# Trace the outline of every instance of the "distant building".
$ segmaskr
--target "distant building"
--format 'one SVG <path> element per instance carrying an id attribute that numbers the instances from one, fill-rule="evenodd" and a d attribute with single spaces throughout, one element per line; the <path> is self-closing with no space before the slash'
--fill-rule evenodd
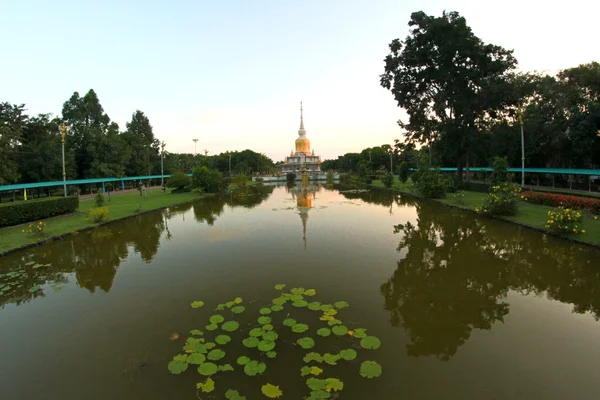
<path id="1" fill-rule="evenodd" d="M 300 128 L 298 132 L 298 137 L 295 142 L 295 152 L 292 151 L 289 156 L 285 159 L 283 164 L 278 165 L 282 173 L 293 173 L 300 174 L 304 171 L 310 174 L 320 173 L 321 169 L 320 170 L 321 161 L 320 157 L 315 155 L 314 150 L 311 152 L 310 145 L 310 140 L 306 136 L 306 131 L 304 128 L 302 102 L 301 103 Z"/>

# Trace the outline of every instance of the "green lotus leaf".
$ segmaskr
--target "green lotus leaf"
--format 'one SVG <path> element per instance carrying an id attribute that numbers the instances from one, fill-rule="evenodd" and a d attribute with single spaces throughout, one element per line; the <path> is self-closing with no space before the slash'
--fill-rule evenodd
<path id="1" fill-rule="evenodd" d="M 309 349 L 315 346 L 315 342 L 312 338 L 308 337 L 304 337 L 299 339 L 295 342 L 299 345 L 304 349 Z"/>
<path id="2" fill-rule="evenodd" d="M 212 324 L 216 324 L 220 323 L 224 321 L 224 317 L 221 315 L 217 314 L 210 317 L 209 320 Z"/>
<path id="3" fill-rule="evenodd" d="M 197 385 L 197 389 L 201 389 L 203 393 L 208 393 L 212 392 L 215 388 L 215 382 L 210 378 L 209 378 L 204 382 L 198 382 Z"/>
<path id="4" fill-rule="evenodd" d="M 272 305 L 271 308 L 272 311 L 277 312 L 283 310 L 283 306 L 279 305 Z"/>
<path id="5" fill-rule="evenodd" d="M 203 332 L 201 330 L 195 329 L 193 330 L 191 330 L 190 333 L 191 335 L 202 336 L 203 336 Z"/>
<path id="6" fill-rule="evenodd" d="M 235 301 L 231 301 L 226 303 L 225 302 L 225 306 L 228 308 L 230 308 L 236 305 Z"/>
<path id="7" fill-rule="evenodd" d="M 330 365 L 337 365 L 337 361 L 342 357 L 338 354 L 333 355 L 329 353 L 326 353 L 323 357 L 324 362 Z"/>
<path id="8" fill-rule="evenodd" d="M 222 359 L 225 355 L 225 353 L 223 350 L 219 349 L 214 349 L 207 354 L 207 357 L 208 359 L 213 361 Z"/>
<path id="9" fill-rule="evenodd" d="M 332 327 L 332 329 L 333 333 L 339 336 L 346 335 L 348 331 L 347 327 L 343 325 L 336 325 Z"/>
<path id="10" fill-rule="evenodd" d="M 339 301 L 334 303 L 334 307 L 335 307 L 339 309 L 345 308 L 350 306 L 349 305 L 347 302 L 343 301 Z"/>
<path id="11" fill-rule="evenodd" d="M 199 308 L 203 306 L 204 304 L 204 302 L 202 301 L 195 301 L 191 303 L 191 307 L 194 308 Z"/>
<path id="12" fill-rule="evenodd" d="M 325 390 L 329 392 L 342 390 L 344 385 L 339 379 L 335 378 L 326 378 L 325 380 L 326 386 Z"/>
<path id="13" fill-rule="evenodd" d="M 304 300 L 298 300 L 300 301 L 295 301 L 291 304 L 295 307 L 304 307 L 308 305 L 308 304 L 309 303 Z"/>
<path id="14" fill-rule="evenodd" d="M 281 306 L 286 303 L 288 299 L 285 297 L 280 297 L 272 300 L 273 304 Z"/>
<path id="15" fill-rule="evenodd" d="M 229 389 L 225 394 L 226 399 L 231 400 L 246 400 L 246 398 L 245 396 L 241 396 L 237 390 L 235 390 Z"/>
<path id="16" fill-rule="evenodd" d="M 186 345 L 194 345 L 200 343 L 201 343 L 205 340 L 202 338 L 189 337 L 186 341 Z"/>
<path id="17" fill-rule="evenodd" d="M 289 318 L 288 318 L 283 321 L 283 325 L 286 326 L 290 327 L 296 324 L 297 323 L 295 319 Z"/>
<path id="18" fill-rule="evenodd" d="M 321 311 L 325 311 L 329 310 L 333 308 L 333 305 L 329 304 L 322 304 L 321 307 Z"/>
<path id="19" fill-rule="evenodd" d="M 180 354 L 173 357 L 173 361 L 175 361 L 186 362 L 187 360 L 188 355 L 184 354 Z"/>
<path id="20" fill-rule="evenodd" d="M 317 330 L 317 335 L 324 337 L 326 337 L 330 336 L 331 332 L 331 330 L 327 328 L 321 328 Z"/>
<path id="21" fill-rule="evenodd" d="M 258 327 L 257 328 L 253 328 L 249 333 L 250 336 L 254 337 L 258 337 L 262 336 L 264 332 L 262 328 Z"/>
<path id="22" fill-rule="evenodd" d="M 249 357 L 245 356 L 240 356 L 239 358 L 238 356 L 237 363 L 239 365 L 244 365 L 251 361 Z"/>
<path id="23" fill-rule="evenodd" d="M 225 309 L 225 304 L 220 304 L 214 309 L 217 311 L 224 311 Z"/>
<path id="24" fill-rule="evenodd" d="M 377 362 L 373 361 L 364 361 L 361 365 L 360 370 L 360 374 L 361 376 L 369 379 L 373 378 L 378 377 L 381 375 L 382 371 L 382 367 Z"/>
<path id="25" fill-rule="evenodd" d="M 346 350 L 341 350 L 339 354 L 344 360 L 350 361 L 356 359 L 357 355 L 357 352 L 353 349 L 344 349 Z"/>
<path id="26" fill-rule="evenodd" d="M 206 359 L 206 357 L 204 354 L 200 353 L 193 353 L 188 356 L 187 361 L 189 364 L 193 364 L 198 365 L 204 363 Z"/>
<path id="27" fill-rule="evenodd" d="M 230 342 L 231 341 L 231 337 L 227 335 L 219 335 L 215 338 L 215 342 L 220 345 L 224 345 Z"/>
<path id="28" fill-rule="evenodd" d="M 257 360 L 252 360 L 244 366 L 244 372 L 249 376 L 255 376 L 258 374 L 263 374 L 266 369 L 266 364 L 262 363 L 263 362 L 259 363 Z"/>
<path id="29" fill-rule="evenodd" d="M 381 346 L 381 342 L 377 337 L 373 336 L 368 336 L 360 340 L 360 346 L 366 349 L 373 349 L 373 350 L 377 349 Z"/>
<path id="30" fill-rule="evenodd" d="M 308 308 L 313 311 L 320 311 L 321 305 L 321 303 L 317 302 L 312 302 L 308 304 Z"/>
<path id="31" fill-rule="evenodd" d="M 312 390 L 324 390 L 326 386 L 326 383 L 324 379 L 313 378 L 309 378 L 306 382 L 307 386 Z"/>
<path id="32" fill-rule="evenodd" d="M 324 311 L 324 315 L 331 316 L 335 315 L 339 312 L 338 311 L 334 309 L 331 309 Z"/>
<path id="33" fill-rule="evenodd" d="M 224 371 L 222 372 L 230 371 L 234 371 L 234 367 L 229 364 L 225 364 L 218 367 L 220 371 Z"/>
<path id="34" fill-rule="evenodd" d="M 218 329 L 218 325 L 216 324 L 210 324 L 205 326 L 205 329 L 209 331 L 213 331 L 217 329 Z"/>
<path id="35" fill-rule="evenodd" d="M 267 352 L 270 351 L 275 348 L 275 342 L 267 340 L 262 340 L 258 345 L 258 349 L 263 352 Z"/>
<path id="36" fill-rule="evenodd" d="M 222 324 L 221 328 L 223 331 L 232 332 L 238 329 L 239 327 L 239 323 L 235 321 L 229 321 Z"/>
<path id="37" fill-rule="evenodd" d="M 267 357 L 273 359 L 271 358 L 276 358 L 277 354 L 277 352 L 275 351 L 270 351 L 266 353 Z"/>
<path id="38" fill-rule="evenodd" d="M 269 331 L 273 330 L 274 326 L 270 324 L 266 324 L 262 326 L 262 329 L 265 331 Z"/>
<path id="39" fill-rule="evenodd" d="M 314 289 L 307 289 L 303 294 L 307 296 L 312 296 L 316 295 L 316 290 Z"/>
<path id="40" fill-rule="evenodd" d="M 299 288 L 293 288 L 289 291 L 294 295 L 302 295 L 305 291 L 305 289 L 301 287 Z"/>
<path id="41" fill-rule="evenodd" d="M 234 300 L 234 303 L 237 304 L 241 304 L 243 301 L 244 300 L 240 297 L 236 297 Z"/>
<path id="42" fill-rule="evenodd" d="M 284 289 L 286 285 L 284 284 L 277 284 L 276 286 L 275 284 L 275 289 L 279 291 L 283 290 Z"/>
<path id="43" fill-rule="evenodd" d="M 319 362 L 317 363 L 321 363 L 323 362 L 323 358 L 319 353 L 311 352 L 310 351 L 303 359 L 303 360 L 305 363 L 309 363 L 312 361 Z"/>
<path id="44" fill-rule="evenodd" d="M 189 343 L 190 339 L 194 339 L 192 338 L 188 338 L 188 342 L 186 344 L 183 349 L 187 352 L 190 353 L 207 353 L 206 345 L 201 343 L 198 341 L 194 341 L 193 343 Z"/>
<path id="45" fill-rule="evenodd" d="M 323 371 L 324 370 L 316 366 L 303 366 L 301 370 L 301 376 L 312 375 L 316 375 L 314 376 L 320 375 Z"/>
<path id="46" fill-rule="evenodd" d="M 333 319 L 333 320 L 328 321 L 328 325 L 331 326 L 343 324 L 341 323 L 343 322 L 337 319 Z"/>
<path id="47" fill-rule="evenodd" d="M 245 311 L 245 307 L 243 306 L 235 306 L 237 307 L 232 307 L 231 310 L 232 313 L 237 314 L 241 313 Z"/>
<path id="48" fill-rule="evenodd" d="M 208 349 L 209 350 L 214 348 L 215 346 L 216 348 L 216 344 L 212 342 L 207 342 L 205 345 L 206 349 Z"/>
<path id="49" fill-rule="evenodd" d="M 168 370 L 173 374 L 179 374 L 187 370 L 188 366 L 188 363 L 179 361 L 172 360 L 174 361 L 169 362 L 168 366 Z"/>
<path id="50" fill-rule="evenodd" d="M 331 395 L 330 393 L 323 390 L 315 390 L 311 391 L 310 396 L 305 399 L 306 400 L 319 400 L 328 399 L 332 396 Z"/>
<path id="51" fill-rule="evenodd" d="M 216 364 L 208 362 L 205 362 L 198 367 L 198 373 L 204 376 L 210 376 L 214 374 L 218 371 L 218 368 Z"/>
<path id="52" fill-rule="evenodd" d="M 268 331 L 263 334 L 262 337 L 264 340 L 268 340 L 273 341 L 277 340 L 278 336 L 278 335 L 276 332 L 272 331 Z"/>
<path id="53" fill-rule="evenodd" d="M 266 316 L 262 316 L 257 319 L 258 323 L 262 325 L 271 323 L 272 320 L 271 317 Z"/>
<path id="54" fill-rule="evenodd" d="M 290 298 L 291 301 L 298 301 L 303 300 L 303 296 L 298 294 L 294 294 L 296 295 L 291 295 Z"/>
<path id="55" fill-rule="evenodd" d="M 296 333 L 302 333 L 308 330 L 309 329 L 309 325 L 299 323 L 292 326 L 292 331 Z"/>
<path id="56" fill-rule="evenodd" d="M 259 340 L 255 337 L 250 337 L 243 339 L 243 341 L 242 342 L 244 346 L 250 348 L 254 348 L 258 346 L 259 342 Z"/>
<path id="57" fill-rule="evenodd" d="M 271 384 L 266 384 L 261 387 L 261 391 L 266 397 L 271 398 L 278 398 L 283 395 L 283 393 L 280 389 L 279 386 L 275 386 Z"/>
<path id="58" fill-rule="evenodd" d="M 261 308 L 259 311 L 259 313 L 263 315 L 267 315 L 271 313 L 273 311 L 269 308 L 268 308 L 264 307 L 266 308 Z"/>
<path id="59" fill-rule="evenodd" d="M 359 339 L 366 338 L 367 336 L 366 329 L 362 328 L 359 328 L 354 330 L 353 335 L 354 337 Z"/>

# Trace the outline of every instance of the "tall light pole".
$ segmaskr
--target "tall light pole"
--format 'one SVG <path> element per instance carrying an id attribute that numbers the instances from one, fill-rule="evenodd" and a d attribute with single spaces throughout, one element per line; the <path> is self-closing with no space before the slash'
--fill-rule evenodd
<path id="1" fill-rule="evenodd" d="M 196 137 L 194 140 L 193 138 L 194 144 L 195 142 L 194 149 L 194 155 L 196 155 L 196 145 L 198 140 Z"/>
<path id="2" fill-rule="evenodd" d="M 525 186 L 524 182 L 525 164 L 524 143 L 523 119 L 523 117 L 522 112 L 523 111 L 519 110 L 519 119 L 521 130 L 521 135 L 522 155 L 522 159 L 521 157 L 522 165 L 522 172 L 521 187 Z"/>
<path id="3" fill-rule="evenodd" d="M 164 191 L 164 151 L 166 144 L 164 141 L 161 144 L 161 186 Z"/>
<path id="4" fill-rule="evenodd" d="M 231 162 L 232 154 L 230 153 L 228 153 L 229 159 L 229 175 L 231 178 Z"/>
<path id="5" fill-rule="evenodd" d="M 68 196 L 67 195 L 66 182 L 65 158 L 65 141 L 67 132 L 67 128 L 65 124 L 63 122 L 60 126 L 61 137 L 62 151 L 62 169 L 63 181 L 64 197 Z"/>

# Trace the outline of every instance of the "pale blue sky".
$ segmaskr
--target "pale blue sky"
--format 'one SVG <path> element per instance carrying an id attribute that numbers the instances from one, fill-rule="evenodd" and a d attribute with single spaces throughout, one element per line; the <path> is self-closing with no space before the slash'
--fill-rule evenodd
<path id="1" fill-rule="evenodd" d="M 30 113 L 52 112 L 59 115 L 63 103 L 75 90 L 82 94 L 94 88 L 107 114 L 123 128 L 136 108 L 147 113 L 159 139 L 167 141 L 167 149 L 174 152 L 193 152 L 192 138 L 199 138 L 198 151 L 205 148 L 212 154 L 227 150 L 251 148 L 280 161 L 289 152 L 297 135 L 300 99 L 304 101 L 306 128 L 313 147 L 324 159 L 378 144 L 391 143 L 400 133 L 395 121 L 402 115 L 389 92 L 378 86 L 389 41 L 407 36 L 410 13 L 421 10 L 437 16 L 445 9 L 459 11 L 482 40 L 513 49 L 522 69 L 552 71 L 600 59 L 597 24 L 600 2 L 591 0 L 560 2 L 529 0 L 507 0 L 495 3 L 472 0 L 440 1 L 361 0 L 251 1 L 202 0 L 140 1 L 0 0 L 0 30 L 3 40 L 0 68 L 0 101 L 27 104 Z"/>

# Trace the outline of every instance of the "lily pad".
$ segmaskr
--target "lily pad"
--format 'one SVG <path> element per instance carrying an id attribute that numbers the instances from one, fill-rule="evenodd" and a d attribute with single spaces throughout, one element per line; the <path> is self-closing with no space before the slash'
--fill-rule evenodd
<path id="1" fill-rule="evenodd" d="M 300 323 L 292 326 L 292 331 L 296 333 L 302 333 L 308 330 L 309 328 L 309 326 L 305 324 Z"/>
<path id="2" fill-rule="evenodd" d="M 343 325 L 336 325 L 332 327 L 332 329 L 333 333 L 339 336 L 346 335 L 348 331 L 347 327 Z"/>
<path id="3" fill-rule="evenodd" d="M 280 291 L 284 289 L 286 285 L 284 284 L 276 284 L 274 288 L 279 291 Z"/>
<path id="4" fill-rule="evenodd" d="M 249 357 L 245 356 L 240 356 L 239 358 L 238 356 L 237 363 L 239 365 L 244 365 L 251 361 L 251 359 Z"/>
<path id="5" fill-rule="evenodd" d="M 225 309 L 225 304 L 220 304 L 214 309 L 217 311 L 224 311 Z"/>
<path id="6" fill-rule="evenodd" d="M 266 353 L 267 357 L 272 359 L 277 357 L 277 352 L 275 351 L 270 351 Z"/>
<path id="7" fill-rule="evenodd" d="M 236 297 L 234 300 L 234 303 L 237 304 L 241 304 L 243 301 L 244 300 L 240 297 Z"/>
<path id="8" fill-rule="evenodd" d="M 321 303 L 317 302 L 312 302 L 308 304 L 308 308 L 313 311 L 320 311 L 321 305 Z"/>
<path id="9" fill-rule="evenodd" d="M 271 317 L 266 316 L 262 316 L 257 319 L 258 323 L 262 325 L 271 323 L 272 320 Z"/>
<path id="10" fill-rule="evenodd" d="M 205 329 L 209 331 L 213 331 L 217 329 L 218 327 L 218 325 L 214 324 L 210 324 L 206 326 L 205 325 Z"/>
<path id="11" fill-rule="evenodd" d="M 373 336 L 368 336 L 360 340 L 360 346 L 366 349 L 373 349 L 373 350 L 377 349 L 381 346 L 381 342 L 377 337 Z"/>
<path id="12" fill-rule="evenodd" d="M 291 304 L 295 307 L 304 307 L 308 305 L 308 302 L 304 300 L 297 300 L 299 301 L 295 301 Z"/>
<path id="13" fill-rule="evenodd" d="M 314 289 L 307 289 L 303 294 L 307 296 L 312 296 L 316 295 L 316 290 Z"/>
<path id="14" fill-rule="evenodd" d="M 357 355 L 357 352 L 353 349 L 344 349 L 346 350 L 341 350 L 339 354 L 345 360 L 350 361 L 356 359 Z"/>
<path id="15" fill-rule="evenodd" d="M 333 355 L 329 353 L 326 353 L 323 357 L 324 362 L 330 365 L 337 365 L 337 361 L 342 357 L 338 354 Z"/>
<path id="16" fill-rule="evenodd" d="M 275 332 L 273 331 L 269 331 L 264 333 L 263 333 L 262 337 L 264 340 L 268 340 L 273 341 L 277 340 L 278 336 L 279 335 Z"/>
<path id="17" fill-rule="evenodd" d="M 324 337 L 327 337 L 331 335 L 331 330 L 327 328 L 321 328 L 317 330 L 317 335 Z"/>
<path id="18" fill-rule="evenodd" d="M 222 324 L 221 329 L 228 332 L 232 332 L 238 329 L 239 327 L 239 323 L 235 321 L 229 321 Z"/>
<path id="19" fill-rule="evenodd" d="M 215 342 L 220 345 L 224 345 L 230 342 L 231 341 L 231 337 L 227 335 L 219 335 L 215 338 Z"/>
<path id="20" fill-rule="evenodd" d="M 270 324 L 266 324 L 262 326 L 262 329 L 265 331 L 272 331 L 274 327 L 272 327 L 274 326 Z"/>
<path id="21" fill-rule="evenodd" d="M 334 307 L 335 307 L 339 309 L 345 308 L 350 306 L 349 305 L 347 302 L 343 301 L 339 301 L 334 303 Z"/>
<path id="22" fill-rule="evenodd" d="M 321 363 L 323 362 L 323 358 L 319 353 L 313 352 L 309 352 L 303 359 L 303 360 L 305 363 L 309 363 L 312 361 L 319 362 L 317 363 Z"/>
<path id="23" fill-rule="evenodd" d="M 214 374 L 218 371 L 218 368 L 216 364 L 208 362 L 201 364 L 198 368 L 198 373 L 204 376 L 210 376 Z"/>
<path id="24" fill-rule="evenodd" d="M 220 323 L 224 321 L 224 317 L 221 315 L 217 314 L 210 317 L 209 320 L 212 324 L 216 324 Z"/>
<path id="25" fill-rule="evenodd" d="M 343 322 L 337 319 L 333 319 L 333 320 L 328 321 L 328 325 L 331 326 L 343 324 L 341 323 Z"/>
<path id="26" fill-rule="evenodd" d="M 299 288 L 293 288 L 289 291 L 294 295 L 302 295 L 305 291 L 305 289 L 301 287 Z"/>
<path id="27" fill-rule="evenodd" d="M 245 307 L 243 306 L 235 306 L 237 307 L 232 307 L 231 310 L 232 313 L 237 314 L 241 313 L 245 311 Z"/>
<path id="28" fill-rule="evenodd" d="M 265 307 L 259 310 L 259 313 L 263 315 L 267 315 L 271 313 L 273 311 L 269 308 Z"/>
<path id="29" fill-rule="evenodd" d="M 172 360 L 168 365 L 168 370 L 173 374 L 179 374 L 187 370 L 188 366 L 188 364 L 189 363 L 180 361 Z"/>
<path id="30" fill-rule="evenodd" d="M 333 305 L 329 304 L 322 304 L 321 307 L 321 311 L 325 311 L 329 310 L 333 308 Z"/>
<path id="31" fill-rule="evenodd" d="M 237 390 L 235 390 L 229 389 L 225 394 L 226 399 L 231 400 L 246 400 L 246 398 L 245 396 L 241 396 Z"/>
<path id="32" fill-rule="evenodd" d="M 219 349 L 214 349 L 207 354 L 207 358 L 210 360 L 214 361 L 222 359 L 225 355 L 225 353 L 223 350 Z"/>
<path id="33" fill-rule="evenodd" d="M 287 302 L 287 298 L 283 297 L 278 297 L 280 298 L 273 299 L 272 301 L 274 305 L 282 306 Z"/>
<path id="34" fill-rule="evenodd" d="M 266 369 L 266 364 L 259 362 L 255 360 L 252 360 L 244 366 L 244 372 L 249 376 L 255 376 L 263 373 Z"/>
<path id="35" fill-rule="evenodd" d="M 312 338 L 308 337 L 304 337 L 299 339 L 295 342 L 299 345 L 304 349 L 309 349 L 315 346 L 315 342 Z"/>
<path id="36" fill-rule="evenodd" d="M 283 393 L 280 389 L 279 386 L 275 386 L 271 384 L 266 384 L 261 387 L 261 391 L 266 397 L 271 398 L 278 398 L 283 395 Z"/>
<path id="37" fill-rule="evenodd" d="M 361 365 L 360 370 L 360 374 L 361 376 L 369 379 L 373 378 L 378 377 L 381 375 L 382 371 L 382 367 L 377 362 L 373 361 L 364 361 Z"/>
<path id="38" fill-rule="evenodd" d="M 275 342 L 268 340 L 262 340 L 258 345 L 258 349 L 263 352 L 266 352 L 270 351 L 275 348 Z"/>
<path id="39" fill-rule="evenodd" d="M 355 329 L 353 335 L 354 337 L 359 339 L 366 338 L 367 336 L 366 329 L 362 328 L 357 328 L 359 329 Z"/>
<path id="40" fill-rule="evenodd" d="M 234 371 L 234 367 L 229 364 L 223 364 L 225 365 L 221 365 L 217 368 L 219 368 L 219 371 L 224 371 L 222 372 L 230 371 Z"/>
<path id="41" fill-rule="evenodd" d="M 312 375 L 319 376 L 323 371 L 324 370 L 316 366 L 303 366 L 301 370 L 301 376 Z"/>
<path id="42" fill-rule="evenodd" d="M 324 390 L 326 386 L 325 380 L 324 379 L 312 378 L 308 378 L 306 382 L 307 386 L 312 390 Z"/>
<path id="43" fill-rule="evenodd" d="M 272 304 L 271 309 L 272 311 L 277 312 L 283 310 L 283 306 L 279 305 L 275 305 L 277 304 L 273 305 Z"/>
<path id="44" fill-rule="evenodd" d="M 334 309 L 332 309 L 324 311 L 324 315 L 332 316 L 337 314 L 338 312 L 338 311 Z"/>
<path id="45" fill-rule="evenodd" d="M 254 337 L 258 337 L 262 336 L 264 332 L 262 328 L 253 328 L 249 333 L 250 336 Z"/>
<path id="46" fill-rule="evenodd" d="M 187 363 L 192 364 L 199 365 L 205 362 L 206 358 L 205 354 L 199 353 L 191 353 L 187 358 Z"/>
<path id="47" fill-rule="evenodd" d="M 205 347 L 209 350 L 217 346 L 216 345 L 216 344 L 212 342 L 207 342 L 205 345 Z"/>
<path id="48" fill-rule="evenodd" d="M 310 396 L 305 399 L 308 400 L 320 400 L 327 399 L 331 398 L 331 394 L 329 392 L 322 390 L 315 390 L 311 391 Z"/>
<path id="49" fill-rule="evenodd" d="M 193 330 L 191 330 L 190 333 L 191 335 L 202 336 L 203 336 L 203 332 L 201 330 L 195 329 Z"/>
<path id="50" fill-rule="evenodd" d="M 191 303 L 191 307 L 194 308 L 199 308 L 203 306 L 204 304 L 204 302 L 202 301 L 195 301 Z"/>
<path id="51" fill-rule="evenodd" d="M 259 342 L 259 340 L 255 337 L 250 337 L 243 339 L 242 342 L 244 346 L 250 348 L 254 348 L 258 346 Z"/>
<path id="52" fill-rule="evenodd" d="M 339 379 L 335 378 L 326 378 L 325 380 L 326 386 L 325 390 L 329 392 L 333 390 L 334 391 L 338 391 L 343 389 L 344 384 Z"/>
<path id="53" fill-rule="evenodd" d="M 197 383 L 197 389 L 203 390 L 201 392 L 208 393 L 212 392 L 215 388 L 215 382 L 210 378 L 208 378 L 205 382 L 201 382 Z"/>
<path id="54" fill-rule="evenodd" d="M 295 319 L 289 318 L 288 318 L 283 321 L 283 325 L 286 326 L 290 327 L 295 325 L 297 323 Z"/>
<path id="55" fill-rule="evenodd" d="M 295 294 L 290 296 L 290 300 L 296 302 L 294 301 L 299 301 L 303 300 L 303 296 L 298 294 Z"/>

